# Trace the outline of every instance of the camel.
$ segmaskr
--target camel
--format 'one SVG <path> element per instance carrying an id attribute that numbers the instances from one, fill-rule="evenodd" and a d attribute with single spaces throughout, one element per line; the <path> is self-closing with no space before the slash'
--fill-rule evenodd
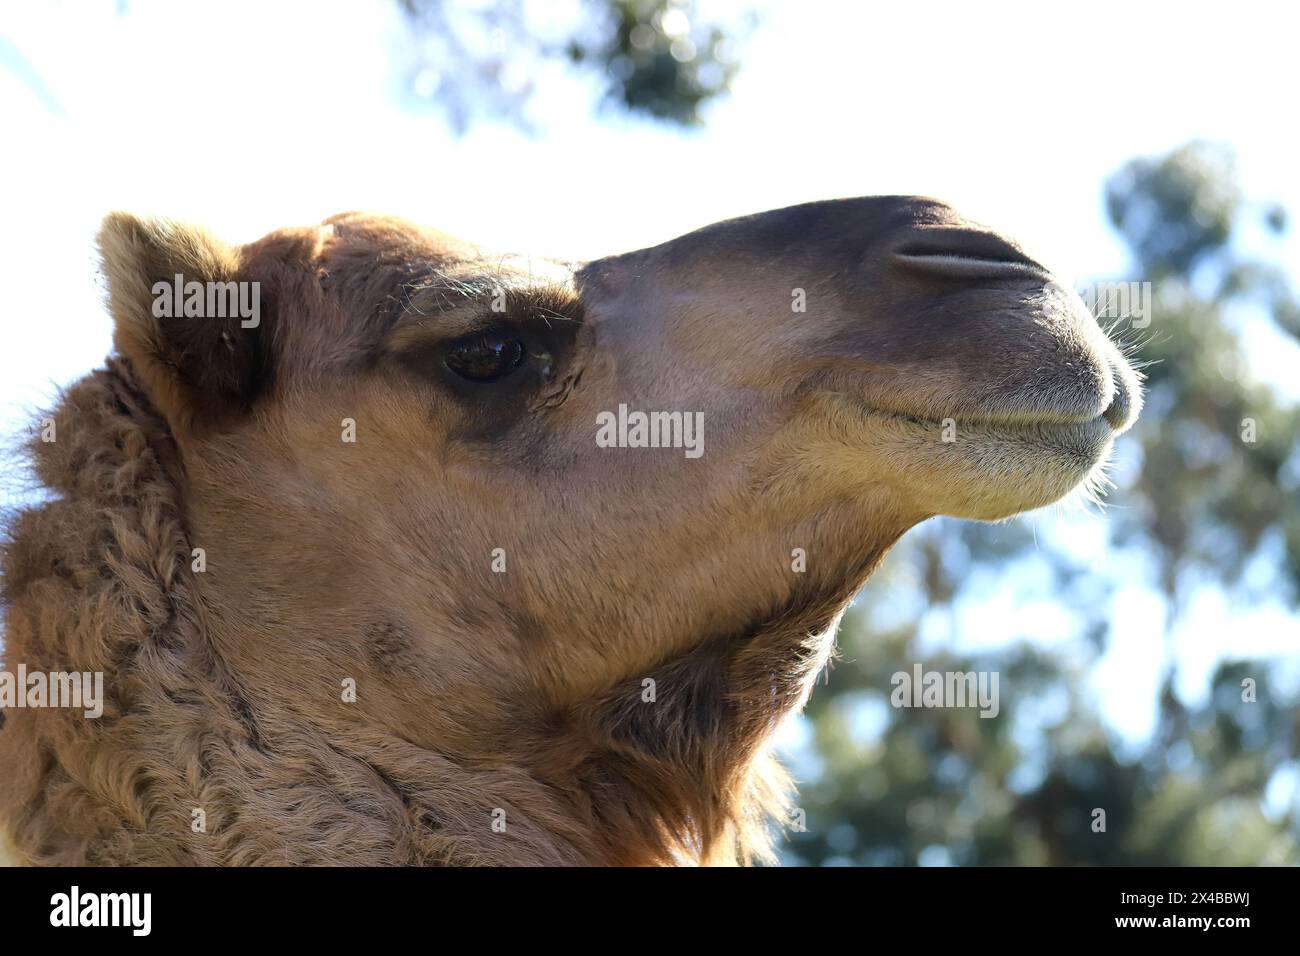
<path id="1" fill-rule="evenodd" d="M 873 197 L 816 202 L 717 223 L 651 248 L 581 263 L 502 256 L 397 218 L 351 212 L 235 247 L 196 227 L 112 213 L 99 234 L 115 343 L 106 365 L 69 387 L 29 452 L 49 498 L 14 515 L 4 549 L 5 670 L 105 674 L 101 717 L 59 707 L 6 708 L 0 741 L 0 829 L 23 864 L 669 865 L 767 862 L 793 786 L 772 754 L 773 731 L 805 702 L 847 604 L 902 533 L 935 514 L 996 522 L 1090 486 L 1141 405 L 1138 377 L 1077 296 L 1014 242 L 930 198 Z M 189 285 L 256 291 L 219 310 L 206 297 L 158 308 Z"/>

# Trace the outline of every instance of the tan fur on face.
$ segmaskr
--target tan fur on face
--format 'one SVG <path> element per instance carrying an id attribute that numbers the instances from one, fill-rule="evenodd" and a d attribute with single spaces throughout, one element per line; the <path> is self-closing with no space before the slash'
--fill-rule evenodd
<path id="1" fill-rule="evenodd" d="M 934 512 L 995 518 L 1057 498 L 1088 477 L 1137 408 L 1132 374 L 1073 304 L 1042 291 L 1049 277 L 1016 247 L 929 200 L 888 198 L 816 204 L 717 225 L 652 249 L 569 268 L 484 255 L 463 242 L 386 217 L 348 214 L 235 249 L 191 228 L 110 216 L 102 236 L 119 355 L 67 391 L 55 415 L 59 441 L 29 449 L 52 499 L 17 515 L 4 554 L 7 669 L 104 671 L 108 701 L 98 722 L 64 710 L 12 710 L 0 732 L 0 822 L 24 860 L 37 863 L 650 864 L 764 859 L 791 786 L 769 754 L 773 728 L 804 702 L 847 602 L 903 531 Z M 147 290 L 171 274 L 259 282 L 267 309 L 261 326 L 158 322 Z M 596 447 L 596 416 L 619 406 L 704 413 L 706 453 Z M 466 386 L 442 366 L 449 341 L 504 321 L 528 341 L 528 366 L 501 386 Z M 930 430 L 946 414 L 957 415 L 965 442 L 945 445 Z M 790 312 L 794 286 L 809 292 L 807 313 Z M 340 441 L 343 420 L 356 422 L 356 443 Z M 808 553 L 807 571 L 791 570 L 794 548 Z M 205 549 L 207 570 L 192 570 L 192 549 Z M 191 829 L 194 809 L 206 812 L 206 832 Z M 342 700 L 343 681 L 356 681 L 356 702 Z M 505 553 L 507 573 L 493 573 L 494 550 Z"/>

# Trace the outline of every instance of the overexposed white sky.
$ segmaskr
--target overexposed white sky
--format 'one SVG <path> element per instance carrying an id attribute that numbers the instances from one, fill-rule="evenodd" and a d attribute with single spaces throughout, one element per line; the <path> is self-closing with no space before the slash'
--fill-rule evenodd
<path id="1" fill-rule="evenodd" d="M 732 96 L 712 110 L 703 131 L 686 132 L 591 110 L 583 83 L 555 72 L 536 76 L 538 136 L 489 122 L 457 139 L 433 113 L 410 113 L 396 96 L 392 62 L 404 47 L 401 17 L 394 2 L 128 2 L 8 4 L 0 13 L 0 154 L 6 187 L 0 194 L 0 407 L 8 433 L 29 409 L 104 359 L 111 334 L 96 282 L 92 237 L 103 214 L 116 208 L 194 220 L 237 242 L 354 207 L 396 213 L 508 251 L 587 258 L 655 243 L 720 218 L 813 199 L 880 193 L 928 193 L 1017 236 L 1068 278 L 1125 274 L 1124 254 L 1103 218 L 1102 182 L 1128 159 L 1205 137 L 1234 144 L 1246 193 L 1300 213 L 1294 21 L 1274 3 L 944 3 L 762 2 L 762 23 L 741 49 L 742 68 Z M 1107 657 L 1108 715 L 1123 734 L 1141 736 L 1154 713 L 1141 698 L 1164 658 L 1140 640 L 1125 638 Z M 1256 335 L 1249 355 L 1253 371 L 1267 380 L 1294 381 L 1300 350 Z M 1186 639 L 1196 661 L 1216 660 L 1223 640 L 1193 628 Z M 1296 619 L 1275 613 L 1255 629 L 1272 653 Z M 1147 634 L 1163 613 L 1139 592 L 1124 599 Z M 1277 255 L 1300 264 L 1295 231 Z M 1079 548 L 1096 547 L 1096 533 L 1078 533 Z M 745 5 L 709 4 L 719 17 Z M 576 0 L 559 0 L 556 11 L 571 16 Z"/>

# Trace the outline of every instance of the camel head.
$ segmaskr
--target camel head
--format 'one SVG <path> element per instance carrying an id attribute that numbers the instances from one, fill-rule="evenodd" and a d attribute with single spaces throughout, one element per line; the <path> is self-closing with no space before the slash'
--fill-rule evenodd
<path id="1" fill-rule="evenodd" d="M 805 699 L 846 603 L 902 532 L 933 514 L 995 520 L 1047 504 L 1091 482 L 1141 404 L 1135 374 L 1077 297 L 1011 241 L 926 198 L 883 197 L 814 203 L 715 224 L 653 248 L 578 264 L 500 255 L 396 219 L 350 213 L 234 248 L 195 228 L 113 214 L 100 235 L 118 356 L 69 392 L 56 416 L 58 441 L 34 447 L 41 477 L 63 496 L 19 516 L 6 557 L 10 633 L 5 662 L 106 673 L 107 709 L 98 722 L 56 711 L 14 710 L 0 734 L 0 763 L 20 784 L 0 797 L 0 818 L 27 859 L 52 862 L 643 863 L 763 856 L 769 818 L 789 788 L 767 752 L 773 728 Z"/>

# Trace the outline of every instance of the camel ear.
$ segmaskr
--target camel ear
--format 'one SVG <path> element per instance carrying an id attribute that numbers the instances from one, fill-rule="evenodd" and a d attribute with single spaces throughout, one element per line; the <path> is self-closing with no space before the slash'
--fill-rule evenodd
<path id="1" fill-rule="evenodd" d="M 118 352 L 132 362 L 156 406 L 165 415 L 178 438 L 217 427 L 245 414 L 270 380 L 270 337 L 259 283 L 242 280 L 239 251 L 198 228 L 160 219 L 141 220 L 125 213 L 112 213 L 105 219 L 98 237 L 103 267 L 108 282 L 109 306 L 115 324 L 114 344 Z"/>

